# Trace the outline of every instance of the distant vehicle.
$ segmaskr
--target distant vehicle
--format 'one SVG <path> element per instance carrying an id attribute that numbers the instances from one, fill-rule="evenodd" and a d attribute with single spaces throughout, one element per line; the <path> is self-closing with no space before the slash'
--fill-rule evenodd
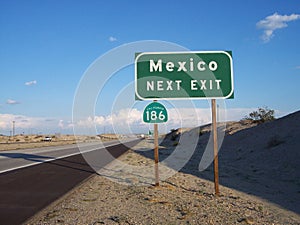
<path id="1" fill-rule="evenodd" d="M 52 141 L 52 138 L 48 136 L 47 136 L 43 138 L 43 141 Z"/>

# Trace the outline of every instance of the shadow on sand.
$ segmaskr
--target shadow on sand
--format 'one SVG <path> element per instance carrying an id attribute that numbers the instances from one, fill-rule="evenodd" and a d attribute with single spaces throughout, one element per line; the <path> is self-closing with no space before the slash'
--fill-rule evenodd
<path id="1" fill-rule="evenodd" d="M 44 156 L 40 155 L 33 154 L 21 153 L 0 153 L 0 156 L 7 157 L 7 158 L 20 159 L 24 159 L 29 161 L 38 162 L 44 162 L 44 161 L 49 159 L 53 159 L 53 157 Z"/>
<path id="2" fill-rule="evenodd" d="M 256 146 L 247 148 L 248 143 L 246 139 L 250 131 L 258 128 L 250 128 L 245 130 L 240 131 L 235 134 L 235 138 L 230 137 L 230 135 L 225 136 L 223 144 L 219 152 L 219 181 L 221 185 L 252 195 L 259 197 L 296 213 L 300 214 L 300 158 L 296 156 L 285 159 L 284 154 L 276 159 L 271 159 L 270 154 L 276 154 L 276 151 L 281 151 L 283 146 L 277 150 L 275 148 L 270 150 L 265 148 L 257 149 L 259 152 L 254 151 Z M 181 168 L 180 172 L 191 174 L 200 178 L 212 181 L 214 180 L 213 173 L 213 163 L 206 169 L 200 172 L 198 168 L 205 148 L 209 138 L 210 132 L 199 135 L 199 140 L 196 148 L 192 156 L 185 165 Z M 166 159 L 173 153 L 178 142 L 180 145 L 180 136 L 175 138 L 169 135 L 160 143 L 159 157 L 159 161 L 172 168 L 171 164 L 166 163 Z M 149 151 L 137 152 L 146 157 L 153 159 L 153 150 Z M 244 147 L 238 145 L 236 140 L 244 138 Z M 200 132 L 196 129 L 189 132 Z M 250 133 L 258 133 L 257 129 Z M 222 193 L 222 188 L 219 189 Z M 147 140 L 150 142 L 154 140 Z"/>

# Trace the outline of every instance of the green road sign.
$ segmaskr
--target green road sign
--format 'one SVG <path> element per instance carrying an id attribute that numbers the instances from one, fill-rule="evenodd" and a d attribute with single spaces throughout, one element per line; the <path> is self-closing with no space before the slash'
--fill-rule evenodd
<path id="1" fill-rule="evenodd" d="M 162 123 L 167 122 L 168 118 L 168 114 L 166 108 L 161 104 L 157 102 L 153 102 L 151 103 L 145 107 L 143 114 L 143 121 L 146 123 Z"/>
<path id="2" fill-rule="evenodd" d="M 135 63 L 135 91 L 137 99 L 146 100 L 163 98 L 161 99 L 188 99 L 192 98 L 205 99 L 220 99 L 233 98 L 233 77 L 231 52 L 221 51 L 207 51 L 205 52 L 160 52 L 156 53 L 150 52 L 136 54 Z"/>

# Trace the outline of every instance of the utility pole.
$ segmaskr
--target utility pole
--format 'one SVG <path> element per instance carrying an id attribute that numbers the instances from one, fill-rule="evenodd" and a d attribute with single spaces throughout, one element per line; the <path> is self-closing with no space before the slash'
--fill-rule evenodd
<path id="1" fill-rule="evenodd" d="M 14 138 L 15 134 L 15 121 L 12 121 L 13 125 L 12 130 L 12 135 Z"/>

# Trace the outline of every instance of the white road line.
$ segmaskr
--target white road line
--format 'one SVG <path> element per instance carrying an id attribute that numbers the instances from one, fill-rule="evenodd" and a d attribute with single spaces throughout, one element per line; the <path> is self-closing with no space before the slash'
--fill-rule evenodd
<path id="1" fill-rule="evenodd" d="M 120 142 L 105 146 L 106 145 L 101 146 L 101 148 L 99 149 L 99 147 L 97 148 L 90 149 L 85 151 L 81 151 L 66 155 L 61 156 L 48 159 L 44 160 L 45 161 L 36 162 L 28 164 L 21 166 L 15 167 L 0 171 L 0 174 L 3 173 L 11 171 L 28 167 L 36 165 L 47 162 L 49 162 L 60 159 L 70 157 L 75 155 L 79 155 L 79 154 L 91 152 L 96 150 L 100 150 L 103 149 L 104 148 L 111 147 L 116 145 L 123 144 L 133 141 L 135 140 L 131 140 L 124 142 Z M 79 149 L 80 151 L 80 147 L 77 146 Z"/>

